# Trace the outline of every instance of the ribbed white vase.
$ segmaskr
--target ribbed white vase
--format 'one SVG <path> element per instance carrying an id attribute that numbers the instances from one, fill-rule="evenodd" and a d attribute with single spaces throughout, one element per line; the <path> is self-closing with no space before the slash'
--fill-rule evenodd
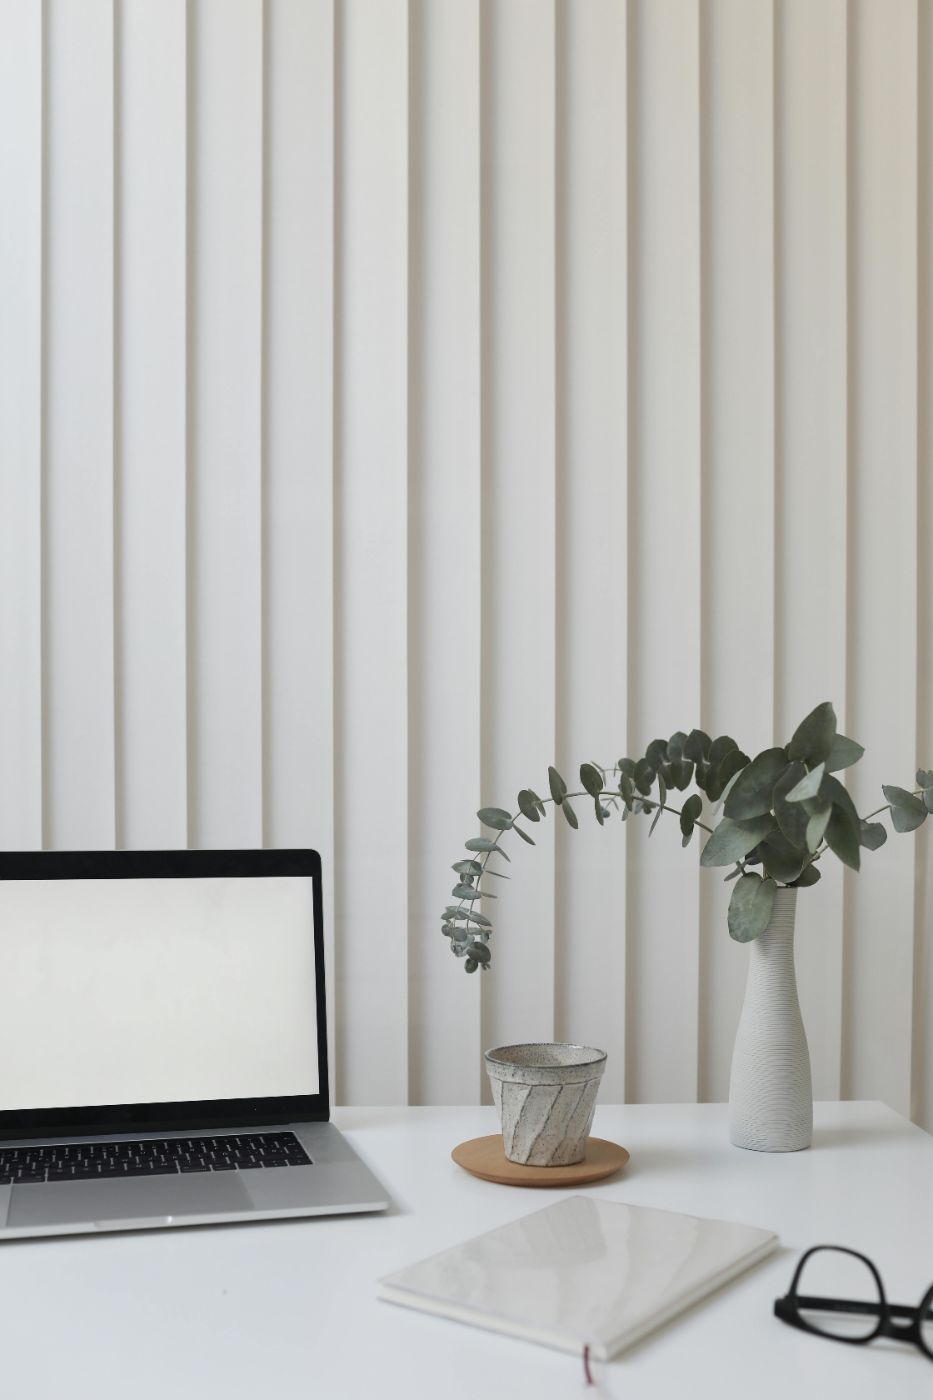
<path id="1" fill-rule="evenodd" d="M 730 1086 L 730 1139 L 735 1146 L 758 1151 L 787 1152 L 809 1147 L 812 1136 L 812 1090 L 809 1051 L 798 999 L 794 962 L 796 889 L 778 889 L 768 928 L 749 945 L 749 969 L 744 1003 L 733 1052 Z"/>

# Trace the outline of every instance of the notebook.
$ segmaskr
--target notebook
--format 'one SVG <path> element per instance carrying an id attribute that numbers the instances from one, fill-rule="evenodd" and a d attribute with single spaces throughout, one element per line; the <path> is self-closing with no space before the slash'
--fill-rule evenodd
<path id="1" fill-rule="evenodd" d="M 769 1254 L 777 1245 L 777 1235 L 764 1229 L 591 1197 L 571 1196 L 379 1280 L 379 1295 L 386 1300 L 579 1354 L 587 1346 L 593 1359 L 608 1360 Z"/>

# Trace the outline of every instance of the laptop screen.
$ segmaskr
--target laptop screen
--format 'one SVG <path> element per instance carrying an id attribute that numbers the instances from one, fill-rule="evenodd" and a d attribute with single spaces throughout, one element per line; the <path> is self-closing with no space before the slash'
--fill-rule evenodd
<path id="1" fill-rule="evenodd" d="M 181 878 L 0 878 L 0 1111 L 311 1095 L 319 1093 L 312 878 L 310 874 Z"/>

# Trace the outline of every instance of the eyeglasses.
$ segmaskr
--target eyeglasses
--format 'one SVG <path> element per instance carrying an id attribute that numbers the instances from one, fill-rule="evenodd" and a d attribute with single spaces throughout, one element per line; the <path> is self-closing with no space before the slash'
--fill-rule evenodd
<path id="1" fill-rule="evenodd" d="M 866 1257 L 842 1246 L 820 1245 L 809 1249 L 799 1261 L 788 1294 L 774 1302 L 774 1314 L 784 1322 L 808 1332 L 857 1345 L 869 1343 L 879 1336 L 914 1344 L 933 1361 L 933 1285 L 928 1289 L 917 1307 L 888 1303 L 881 1278 L 874 1264 Z"/>

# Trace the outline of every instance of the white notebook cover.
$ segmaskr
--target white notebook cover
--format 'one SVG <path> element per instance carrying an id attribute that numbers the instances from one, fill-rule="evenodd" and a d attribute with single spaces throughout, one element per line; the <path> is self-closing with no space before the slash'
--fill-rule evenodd
<path id="1" fill-rule="evenodd" d="M 776 1234 L 759 1228 L 583 1196 L 572 1196 L 399 1271 L 379 1281 L 380 1296 L 389 1301 L 580 1354 L 588 1344 L 592 1358 L 606 1361 L 770 1253 L 778 1243 Z"/>

